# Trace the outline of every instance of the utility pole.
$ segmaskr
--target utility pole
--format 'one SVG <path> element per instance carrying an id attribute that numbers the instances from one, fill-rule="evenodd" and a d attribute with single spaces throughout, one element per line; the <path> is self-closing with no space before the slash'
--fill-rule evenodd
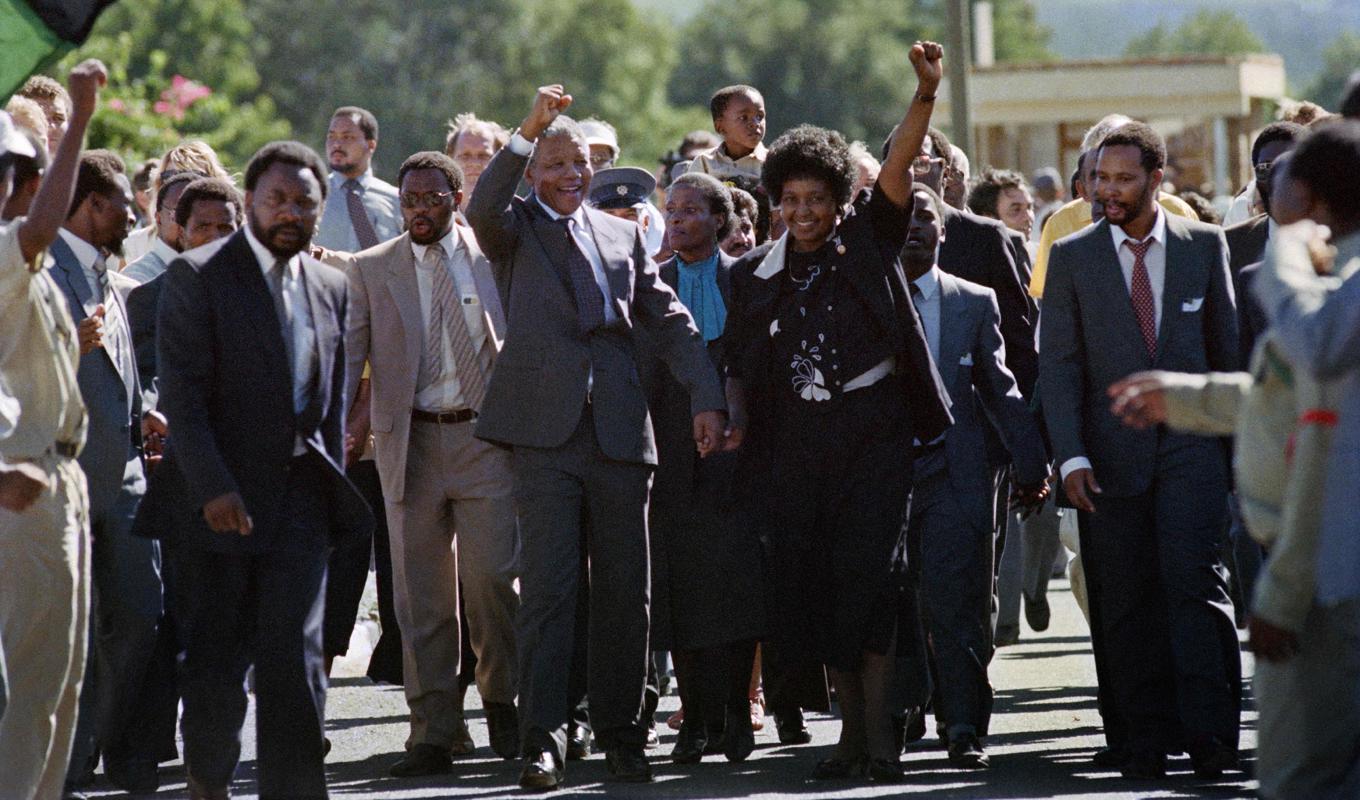
<path id="1" fill-rule="evenodd" d="M 946 4 L 948 37 L 945 61 L 950 85 L 951 129 L 951 141 L 972 159 L 974 155 L 973 150 L 971 116 L 969 106 L 968 72 L 971 61 L 969 0 L 948 0 Z"/>

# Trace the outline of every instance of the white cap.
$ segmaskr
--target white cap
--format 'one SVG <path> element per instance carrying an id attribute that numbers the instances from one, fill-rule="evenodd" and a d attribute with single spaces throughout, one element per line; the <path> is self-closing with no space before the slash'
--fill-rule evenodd
<path id="1" fill-rule="evenodd" d="M 580 125 L 586 137 L 587 146 L 602 145 L 609 147 L 617 159 L 620 149 L 615 131 L 608 124 L 595 120 L 583 120 Z"/>
<path id="2" fill-rule="evenodd" d="M 30 158 L 36 156 L 36 152 L 32 144 L 27 137 L 22 134 L 16 126 L 8 112 L 0 110 L 0 155 L 13 153 Z"/>

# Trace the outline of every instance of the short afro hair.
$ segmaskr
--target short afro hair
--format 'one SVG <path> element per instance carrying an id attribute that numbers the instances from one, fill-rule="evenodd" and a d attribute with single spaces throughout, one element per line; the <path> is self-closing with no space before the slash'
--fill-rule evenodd
<path id="1" fill-rule="evenodd" d="M 712 95 L 709 105 L 712 117 L 715 121 L 719 119 L 733 99 L 740 95 L 747 94 L 759 99 L 763 102 L 763 96 L 754 86 L 739 84 L 724 87 L 718 90 Z"/>
<path id="2" fill-rule="evenodd" d="M 687 173 L 674 180 L 669 191 L 682 187 L 692 188 L 699 192 L 707 202 L 711 214 L 720 218 L 722 221 L 716 235 L 718 241 L 725 239 L 731 232 L 735 219 L 735 213 L 732 199 L 727 187 L 712 176 L 701 173 Z"/>
<path id="3" fill-rule="evenodd" d="M 326 174 L 326 166 L 317 153 L 306 145 L 295 141 L 282 140 L 268 143 L 259 149 L 252 157 L 246 168 L 244 179 L 245 191 L 253 192 L 261 176 L 274 164 L 281 163 L 305 168 L 312 172 L 320 184 L 321 195 L 324 201 L 329 187 Z"/>
<path id="4" fill-rule="evenodd" d="M 1011 189 L 1029 189 L 1022 174 L 1014 171 L 989 168 L 980 173 L 970 189 L 967 202 L 968 210 L 980 215 L 992 218 L 999 218 L 998 205 L 1002 193 Z"/>
<path id="5" fill-rule="evenodd" d="M 176 187 L 183 189 L 187 183 L 206 176 L 199 173 L 187 171 L 178 171 L 165 177 L 159 181 L 159 186 L 155 199 L 155 212 L 160 213 L 164 208 L 169 200 L 169 196 Z"/>
<path id="6" fill-rule="evenodd" d="M 929 186 L 923 183 L 912 183 L 911 192 L 913 199 L 913 211 L 916 193 L 923 193 L 927 195 L 932 205 L 933 209 L 941 227 L 944 227 L 944 210 L 946 203 L 939 194 Z"/>
<path id="7" fill-rule="evenodd" d="M 343 106 L 336 109 L 331 116 L 331 120 L 340 117 L 349 117 L 357 124 L 367 141 L 373 141 L 378 138 L 379 130 L 377 119 L 370 111 L 357 106 Z"/>
<path id="8" fill-rule="evenodd" d="M 1360 186 L 1354 178 L 1360 171 L 1360 121 L 1347 119 L 1328 123 L 1312 130 L 1294 149 L 1289 164 L 1289 176 L 1305 185 L 1326 204 L 1335 218 L 1346 220 L 1360 219 Z"/>
<path id="9" fill-rule="evenodd" d="M 243 203 L 241 195 L 234 185 L 227 179 L 212 177 L 198 177 L 189 182 L 181 194 L 175 208 L 175 222 L 182 227 L 187 226 L 196 203 L 203 201 L 219 201 L 234 205 L 236 222 L 239 226 L 243 220 Z"/>
<path id="10" fill-rule="evenodd" d="M 464 184 L 464 177 L 461 168 L 449 155 L 435 151 L 422 151 L 411 155 L 400 166 L 397 176 L 397 187 L 400 192 L 406 175 L 412 171 L 422 169 L 433 169 L 442 172 L 445 176 L 451 190 L 456 193 L 461 192 Z"/>
<path id="11" fill-rule="evenodd" d="M 1118 127 L 1101 141 L 1100 149 L 1118 146 L 1130 146 L 1138 148 L 1140 152 L 1140 162 L 1145 172 L 1150 173 L 1165 168 L 1167 157 L 1165 144 L 1161 136 L 1147 124 L 1134 121 Z"/>
<path id="12" fill-rule="evenodd" d="M 852 188 L 858 176 L 857 166 L 851 156 L 848 143 L 839 132 L 807 124 L 802 124 L 782 134 L 769 149 L 762 173 L 762 182 L 773 205 L 780 202 L 785 183 L 790 180 L 804 178 L 824 181 L 828 186 L 837 204 L 843 206 L 849 202 Z"/>
<path id="13" fill-rule="evenodd" d="M 95 193 L 105 196 L 122 195 L 124 190 L 118 180 L 118 176 L 126 174 L 126 167 L 122 158 L 114 151 L 103 149 L 96 149 L 85 152 L 80 158 L 74 193 L 68 213 L 68 218 L 77 211 L 86 198 Z"/>
<path id="14" fill-rule="evenodd" d="M 1304 136 L 1308 129 L 1297 123 L 1285 121 L 1279 121 L 1267 125 L 1258 135 L 1252 145 L 1251 156 L 1253 165 L 1260 164 L 1260 153 L 1268 145 L 1274 142 L 1282 142 L 1295 143 Z"/>

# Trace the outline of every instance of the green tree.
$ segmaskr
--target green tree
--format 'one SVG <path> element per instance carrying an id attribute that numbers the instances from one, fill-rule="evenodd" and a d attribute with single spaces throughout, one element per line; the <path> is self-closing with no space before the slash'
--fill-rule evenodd
<path id="1" fill-rule="evenodd" d="M 1305 97 L 1331 110 L 1338 109 L 1342 99 L 1342 92 L 1351 73 L 1360 67 L 1360 33 L 1347 30 L 1338 35 L 1323 51 L 1323 68 L 1315 80 L 1304 93 Z"/>
<path id="2" fill-rule="evenodd" d="M 90 146 L 114 148 L 132 161 L 156 157 L 184 138 L 200 138 L 212 145 L 228 168 L 240 169 L 260 144 L 290 135 L 288 123 L 280 118 L 271 99 L 261 93 L 261 79 L 254 66 L 254 31 L 245 19 L 243 0 L 144 0 L 138 3 L 117 3 L 101 16 L 87 43 L 64 59 L 56 70 L 60 75 L 83 58 L 98 57 L 108 65 L 111 81 L 90 129 Z"/>
<path id="3" fill-rule="evenodd" d="M 992 0 L 995 55 L 997 63 L 1047 61 L 1055 60 L 1056 56 L 1049 47 L 1052 31 L 1048 28 L 1038 24 L 1033 3 L 1029 0 Z"/>
<path id="4" fill-rule="evenodd" d="M 1241 55 L 1266 51 L 1266 46 L 1251 30 L 1245 21 L 1231 10 L 1212 11 L 1206 9 L 1187 17 L 1174 29 L 1170 29 L 1162 22 L 1131 40 L 1125 49 L 1125 55 L 1131 57 L 1143 57 L 1177 55 Z"/>

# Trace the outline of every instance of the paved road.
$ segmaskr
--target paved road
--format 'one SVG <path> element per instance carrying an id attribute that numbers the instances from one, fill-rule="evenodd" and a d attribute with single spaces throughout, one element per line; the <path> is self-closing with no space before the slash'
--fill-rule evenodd
<path id="1" fill-rule="evenodd" d="M 652 752 L 657 780 L 652 786 L 608 784 L 602 755 L 568 765 L 568 787 L 552 797 L 681 798 L 862 798 L 928 794 L 942 798 L 1136 798 L 1191 797 L 1234 798 L 1253 797 L 1254 783 L 1237 774 L 1215 784 L 1195 780 L 1186 758 L 1171 761 L 1172 776 L 1162 783 L 1135 783 L 1092 767 L 1088 757 L 1102 743 L 1094 696 L 1095 679 L 1086 626 L 1063 580 L 1053 582 L 1053 623 L 1043 635 L 1025 629 L 1021 644 L 1000 650 L 990 671 L 998 694 L 989 747 L 994 766 L 981 774 L 951 769 L 940 747 L 918 742 L 905 757 L 908 783 L 884 788 L 859 782 L 813 783 L 806 778 L 817 759 L 829 756 L 838 725 L 833 717 L 816 715 L 809 720 L 815 743 L 801 747 L 780 747 L 771 726 L 757 736 L 757 751 L 747 763 L 732 765 L 718 757 L 694 767 L 672 767 L 664 757 L 674 743 L 674 733 L 661 724 L 662 747 Z M 406 800 L 445 798 L 491 799 L 528 796 L 516 789 L 517 764 L 489 758 L 485 729 L 480 710 L 471 712 L 473 736 L 481 747 L 474 757 L 457 762 L 454 775 L 437 779 L 400 781 L 386 777 L 386 769 L 402 746 L 406 730 L 405 704 L 399 688 L 375 687 L 362 678 L 338 678 L 333 684 L 328 703 L 328 731 L 335 747 L 328 760 L 331 791 L 334 798 L 399 798 Z M 253 798 L 254 741 L 249 727 L 235 797 Z M 185 797 L 182 766 L 164 769 L 166 787 L 157 797 Z M 1256 749 L 1255 713 L 1244 718 L 1243 752 L 1249 765 Z M 679 705 L 674 696 L 662 699 L 661 719 Z M 1250 655 L 1244 654 L 1246 673 L 1251 673 Z"/>

